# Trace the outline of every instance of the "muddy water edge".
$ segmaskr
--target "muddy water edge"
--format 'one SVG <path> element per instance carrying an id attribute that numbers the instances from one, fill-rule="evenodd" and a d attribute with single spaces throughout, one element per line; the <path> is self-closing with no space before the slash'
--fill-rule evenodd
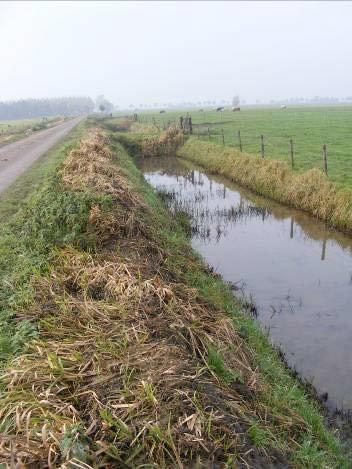
<path id="1" fill-rule="evenodd" d="M 190 219 L 192 247 L 199 252 L 206 262 L 232 286 L 235 295 L 242 300 L 248 313 L 255 316 L 274 344 L 281 349 L 289 366 L 301 376 L 302 380 L 312 385 L 331 411 L 338 409 L 348 416 L 352 416 L 352 239 L 337 231 L 329 229 L 321 222 L 300 211 L 289 208 L 259 196 L 223 178 L 207 174 L 204 170 L 177 157 L 140 159 L 136 161 L 149 183 L 162 195 L 171 211 L 185 212 Z"/>

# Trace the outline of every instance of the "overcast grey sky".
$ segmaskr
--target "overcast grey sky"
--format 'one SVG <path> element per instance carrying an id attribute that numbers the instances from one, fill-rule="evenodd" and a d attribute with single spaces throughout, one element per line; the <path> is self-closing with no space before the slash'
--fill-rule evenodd
<path id="1" fill-rule="evenodd" d="M 230 99 L 235 93 L 250 102 L 295 96 L 310 97 L 316 95 L 341 97 L 352 95 L 352 3 L 346 2 L 92 2 L 0 2 L 0 100 L 34 97 L 73 95 L 88 95 L 94 97 L 101 93 L 120 106 L 143 103 Z"/>

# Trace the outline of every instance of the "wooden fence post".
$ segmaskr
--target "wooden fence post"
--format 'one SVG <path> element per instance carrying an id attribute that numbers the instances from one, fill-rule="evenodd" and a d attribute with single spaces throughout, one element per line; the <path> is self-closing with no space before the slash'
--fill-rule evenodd
<path id="1" fill-rule="evenodd" d="M 240 130 L 238 130 L 238 134 L 239 146 L 241 153 L 242 151 L 242 146 L 241 135 Z"/>
<path id="2" fill-rule="evenodd" d="M 291 217 L 290 230 L 290 239 L 293 239 L 294 229 L 294 222 L 293 217 Z"/>
<path id="3" fill-rule="evenodd" d="M 188 118 L 189 122 L 189 133 L 192 134 L 193 134 L 192 118 L 190 117 Z"/>
<path id="4" fill-rule="evenodd" d="M 324 171 L 326 175 L 328 174 L 327 159 L 327 148 L 325 143 L 323 146 L 323 163 Z"/>
<path id="5" fill-rule="evenodd" d="M 324 261 L 326 256 L 326 245 L 327 241 L 326 236 L 324 236 L 322 246 L 321 261 Z"/>
<path id="6" fill-rule="evenodd" d="M 180 119 L 180 128 L 183 129 L 183 116 L 181 116 Z"/>
<path id="7" fill-rule="evenodd" d="M 221 129 L 222 135 L 222 141 L 223 145 L 225 145 L 224 134 L 223 128 Z"/>
<path id="8" fill-rule="evenodd" d="M 210 142 L 211 137 L 210 133 L 210 129 L 208 126 L 208 138 Z"/>
<path id="9" fill-rule="evenodd" d="M 291 166 L 293 170 L 294 167 L 294 153 L 293 140 L 291 137 L 290 142 L 290 148 L 291 162 Z"/>
<path id="10" fill-rule="evenodd" d="M 264 157 L 264 137 L 265 136 L 261 135 L 261 155 L 263 159 Z"/>

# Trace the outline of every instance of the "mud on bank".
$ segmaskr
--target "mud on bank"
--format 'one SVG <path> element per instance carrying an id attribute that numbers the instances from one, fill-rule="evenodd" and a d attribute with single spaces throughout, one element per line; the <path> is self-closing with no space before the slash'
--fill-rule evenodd
<path id="1" fill-rule="evenodd" d="M 27 321 L 39 331 L 15 357 L 8 360 L 0 380 L 2 392 L 0 399 L 1 438 L 0 461 L 9 465 L 23 463 L 37 467 L 55 467 L 64 463 L 79 467 L 134 467 L 147 464 L 159 467 L 272 467 L 302 466 L 309 467 L 349 467 L 337 440 L 324 426 L 316 405 L 307 398 L 297 382 L 290 375 L 252 322 L 236 311 L 230 293 L 222 283 L 211 275 L 190 248 L 178 225 L 166 212 L 122 148 L 109 142 L 99 131 L 95 131 L 69 153 L 50 189 L 53 199 L 69 198 L 67 234 L 59 239 L 51 237 L 52 249 L 50 267 L 30 276 L 31 297 L 16 306 L 16 321 Z M 39 226 L 32 234 L 44 239 L 50 235 Z M 32 216 L 36 214 L 36 204 L 31 209 Z M 63 222 L 59 216 L 52 224 Z"/>

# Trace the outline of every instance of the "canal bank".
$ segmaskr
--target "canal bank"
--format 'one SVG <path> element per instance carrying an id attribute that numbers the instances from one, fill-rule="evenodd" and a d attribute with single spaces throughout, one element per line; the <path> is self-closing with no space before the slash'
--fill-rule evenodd
<path id="1" fill-rule="evenodd" d="M 350 341 L 352 334 L 352 317 L 350 313 L 350 304 L 352 297 L 352 239 L 336 230 L 330 229 L 323 223 L 300 211 L 289 208 L 259 196 L 221 177 L 207 174 L 200 168 L 182 159 L 170 158 L 141 159 L 138 164 L 150 184 L 162 195 L 171 211 L 186 213 L 190 220 L 192 246 L 218 274 L 231 285 L 235 293 L 255 316 L 274 344 L 281 349 L 289 366 L 298 372 L 304 381 L 314 386 L 331 411 L 337 409 L 348 415 L 351 411 L 352 367 L 350 359 L 352 348 Z"/>

